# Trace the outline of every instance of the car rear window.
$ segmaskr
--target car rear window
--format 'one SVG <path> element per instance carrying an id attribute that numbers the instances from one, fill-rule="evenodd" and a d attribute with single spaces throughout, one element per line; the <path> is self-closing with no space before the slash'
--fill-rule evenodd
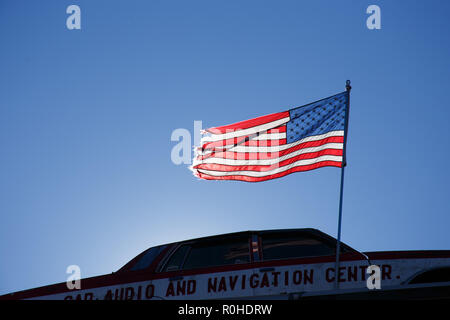
<path id="1" fill-rule="evenodd" d="M 268 234 L 262 236 L 262 250 L 263 260 L 274 260 L 285 259 L 331 255 L 335 254 L 335 248 L 322 240 L 311 236 L 311 235 L 299 233 L 297 234 L 291 234 L 282 233 L 278 234 Z"/>

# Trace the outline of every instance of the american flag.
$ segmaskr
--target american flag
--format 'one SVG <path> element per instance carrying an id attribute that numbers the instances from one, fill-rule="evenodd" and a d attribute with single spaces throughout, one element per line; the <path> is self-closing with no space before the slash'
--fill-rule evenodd
<path id="1" fill-rule="evenodd" d="M 324 99 L 286 111 L 263 116 L 229 125 L 211 128 L 204 131 L 200 146 L 196 150 L 191 169 L 196 176 L 202 179 L 213 180 L 237 180 L 251 182 L 257 182 L 282 177 L 295 172 L 306 171 L 327 166 L 341 167 L 345 161 L 344 150 L 348 119 L 347 113 L 348 109 L 349 90 Z"/>

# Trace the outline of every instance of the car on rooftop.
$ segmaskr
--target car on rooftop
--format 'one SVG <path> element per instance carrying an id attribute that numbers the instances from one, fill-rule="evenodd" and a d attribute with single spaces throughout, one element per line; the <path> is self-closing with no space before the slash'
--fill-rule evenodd
<path id="1" fill-rule="evenodd" d="M 439 284 L 448 284 L 450 280 L 450 250 L 360 252 L 341 242 L 339 267 L 336 271 L 336 239 L 316 229 L 291 229 L 248 231 L 217 235 L 161 245 L 149 248 L 131 260 L 118 270 L 110 274 L 80 279 L 81 289 L 70 289 L 66 282 L 16 292 L 0 296 L 1 300 L 10 299 L 83 300 L 148 300 L 197 299 L 290 299 L 308 296 L 326 295 L 335 292 L 347 292 L 352 291 L 367 292 L 368 266 L 375 265 L 379 267 L 381 290 L 392 288 L 409 288 Z"/>

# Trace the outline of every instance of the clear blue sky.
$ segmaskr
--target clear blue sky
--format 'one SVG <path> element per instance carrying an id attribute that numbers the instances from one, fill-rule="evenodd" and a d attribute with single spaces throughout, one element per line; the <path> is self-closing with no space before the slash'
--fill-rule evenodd
<path id="1" fill-rule="evenodd" d="M 174 128 L 193 129 L 193 120 L 202 120 L 204 127 L 223 125 L 288 109 L 343 91 L 346 78 L 352 81 L 351 107 L 344 201 L 342 240 L 360 250 L 450 249 L 449 153 L 450 31 L 448 1 L 154 1 L 1 1 L 0 5 L 0 294 L 67 280 L 66 266 L 79 264 L 83 278 L 113 272 L 147 247 L 200 236 L 253 229 L 314 227 L 336 237 L 340 170 L 336 168 L 324 168 L 262 183 L 200 181 L 193 177 L 186 165 L 174 166 L 169 155 L 176 143 L 169 139 Z M 366 8 L 372 3 L 381 6 L 381 30 L 366 29 Z M 73 3 L 81 6 L 81 30 L 66 29 L 66 8 Z"/>

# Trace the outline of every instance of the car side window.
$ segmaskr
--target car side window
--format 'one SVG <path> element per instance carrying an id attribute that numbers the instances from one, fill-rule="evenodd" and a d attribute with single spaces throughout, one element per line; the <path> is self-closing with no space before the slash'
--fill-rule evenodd
<path id="1" fill-rule="evenodd" d="M 246 263 L 250 263 L 250 254 L 248 238 L 241 238 L 243 239 L 238 239 L 219 241 L 214 242 L 193 244 L 188 254 L 182 269 L 186 270 L 219 266 Z"/>
<path id="2" fill-rule="evenodd" d="M 326 242 L 309 234 L 301 233 L 277 233 L 273 234 L 262 234 L 262 252 L 263 260 L 273 260 L 297 258 L 333 255 L 335 254 L 335 247 Z"/>
<path id="3" fill-rule="evenodd" d="M 190 270 L 200 268 L 238 264 L 250 262 L 249 240 L 246 236 L 241 238 L 237 238 L 211 241 L 200 241 L 180 246 L 171 256 L 161 271 L 166 272 L 180 270 Z"/>

